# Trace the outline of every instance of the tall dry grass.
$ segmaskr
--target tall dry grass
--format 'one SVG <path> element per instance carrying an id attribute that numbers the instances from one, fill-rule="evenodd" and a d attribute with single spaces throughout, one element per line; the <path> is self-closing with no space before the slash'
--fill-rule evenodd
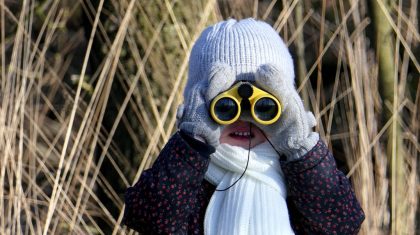
<path id="1" fill-rule="evenodd" d="M 318 120 L 317 130 L 328 144 L 352 181 L 354 188 L 367 216 L 360 234 L 415 234 L 420 232 L 416 223 L 419 219 L 419 124 L 420 118 L 419 49 L 418 0 L 386 2 L 379 0 L 369 2 L 353 0 L 344 1 L 254 0 L 216 1 L 140 1 L 130 0 L 112 1 L 0 0 L 1 45 L 0 144 L 0 234 L 133 234 L 121 224 L 123 209 L 123 189 L 136 181 L 143 170 L 149 167 L 158 153 L 175 129 L 175 109 L 182 100 L 182 89 L 185 84 L 189 53 L 194 40 L 207 25 L 231 16 L 236 18 L 255 17 L 265 20 L 274 26 L 292 50 L 296 63 L 297 84 L 307 107 L 313 111 Z M 383 81 L 380 53 L 389 49 L 391 83 Z M 380 24 L 387 24 L 391 44 L 382 49 L 377 28 Z M 373 11 L 375 5 L 380 13 L 375 19 Z"/>

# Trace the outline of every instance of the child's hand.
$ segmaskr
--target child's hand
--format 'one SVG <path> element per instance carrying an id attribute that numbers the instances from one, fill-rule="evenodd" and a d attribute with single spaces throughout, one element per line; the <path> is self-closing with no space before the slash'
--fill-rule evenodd
<path id="1" fill-rule="evenodd" d="M 258 125 L 262 130 L 269 135 L 268 137 L 273 144 L 275 145 L 276 149 L 287 156 L 288 160 L 298 159 L 314 147 L 319 139 L 319 135 L 311 130 L 316 125 L 316 121 L 312 113 L 305 111 L 302 101 L 293 84 L 284 79 L 285 75 L 282 69 L 270 64 L 263 65 L 257 70 L 256 79 L 256 84 L 278 98 L 282 106 L 282 113 L 278 121 L 270 125 Z"/>
<path id="2" fill-rule="evenodd" d="M 191 84 L 187 84 L 184 94 L 184 104 L 182 104 L 178 107 L 177 118 L 178 128 L 183 131 L 189 134 L 195 138 L 205 142 L 216 148 L 219 144 L 219 140 L 222 126 L 216 123 L 209 115 L 209 103 L 215 96 L 231 87 L 235 81 L 235 76 L 231 68 L 224 64 L 215 64 L 209 71 L 208 79 L 201 78 L 198 82 Z"/>

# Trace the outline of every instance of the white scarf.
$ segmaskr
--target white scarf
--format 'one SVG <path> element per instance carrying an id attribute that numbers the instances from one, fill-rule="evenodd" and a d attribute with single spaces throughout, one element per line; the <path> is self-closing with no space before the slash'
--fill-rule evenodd
<path id="1" fill-rule="evenodd" d="M 287 192 L 277 154 L 267 142 L 266 142 L 251 149 L 248 167 L 243 177 L 232 187 L 226 191 L 215 191 L 212 196 L 206 211 L 204 225 L 205 235 L 245 235 L 249 234 L 256 235 L 273 235 L 294 234 L 290 224 L 287 206 L 285 198 Z M 217 189 L 222 190 L 232 185 L 241 175 L 244 171 L 247 163 L 248 155 L 248 150 L 238 147 L 225 144 L 221 144 L 217 148 L 215 153 L 211 155 L 211 159 L 210 164 L 205 176 L 208 181 L 217 186 Z"/>

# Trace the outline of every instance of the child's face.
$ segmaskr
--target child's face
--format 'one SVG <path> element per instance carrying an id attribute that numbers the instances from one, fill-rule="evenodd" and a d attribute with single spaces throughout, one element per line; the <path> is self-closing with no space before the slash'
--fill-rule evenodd
<path id="1" fill-rule="evenodd" d="M 231 124 L 224 127 L 220 137 L 220 143 L 229 144 L 233 146 L 238 146 L 246 149 L 250 146 L 252 148 L 257 145 L 262 143 L 266 140 L 262 132 L 258 127 L 251 123 L 251 133 L 250 130 L 250 122 L 248 122 L 239 120 Z M 251 138 L 251 145 L 249 145 L 249 138 Z"/>

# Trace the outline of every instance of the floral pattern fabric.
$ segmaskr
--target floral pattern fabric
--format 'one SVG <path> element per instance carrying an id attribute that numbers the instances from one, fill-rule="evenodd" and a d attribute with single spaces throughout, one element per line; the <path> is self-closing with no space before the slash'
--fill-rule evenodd
<path id="1" fill-rule="evenodd" d="M 153 167 L 143 172 L 139 180 L 134 186 L 127 189 L 125 196 L 126 207 L 124 217 L 124 223 L 129 227 L 145 234 L 203 234 L 204 215 L 209 201 L 216 188 L 203 178 L 209 163 L 209 153 L 194 150 L 200 144 L 194 143 L 188 138 L 183 138 L 183 134 L 178 132 L 173 135 L 159 155 Z M 288 162 L 281 162 L 289 192 L 287 199 L 292 226 L 296 234 L 357 234 L 361 224 L 364 219 L 364 214 L 354 194 L 349 181 L 341 171 L 337 170 L 333 156 L 324 143 L 320 140 L 315 147 L 299 160 Z"/>

